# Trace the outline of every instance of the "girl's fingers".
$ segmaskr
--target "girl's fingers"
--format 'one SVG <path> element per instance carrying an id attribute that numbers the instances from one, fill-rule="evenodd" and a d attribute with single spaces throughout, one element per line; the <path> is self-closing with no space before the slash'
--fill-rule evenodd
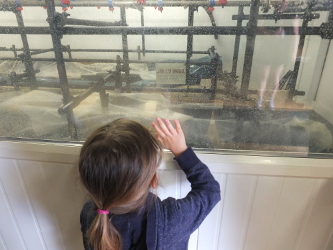
<path id="1" fill-rule="evenodd" d="M 164 146 L 163 143 L 164 145 L 164 141 L 160 135 L 157 135 L 157 141 L 158 139 L 163 146 Z"/>
<path id="2" fill-rule="evenodd" d="M 170 121 L 167 119 L 165 119 L 165 122 L 168 129 L 171 134 L 175 134 L 175 132 L 177 132 L 174 128 Z"/>
<path id="3" fill-rule="evenodd" d="M 169 130 L 164 123 L 161 118 L 157 118 L 157 121 L 159 125 L 161 130 L 163 131 L 165 135 L 170 136 L 171 134 Z"/>
<path id="4" fill-rule="evenodd" d="M 157 133 L 157 135 L 162 137 L 165 136 L 165 135 L 160 128 L 155 122 L 152 122 L 152 124 L 154 128 Z"/>
<path id="5" fill-rule="evenodd" d="M 178 120 L 176 118 L 174 121 L 176 128 L 177 133 L 182 133 L 182 129 L 180 124 Z"/>

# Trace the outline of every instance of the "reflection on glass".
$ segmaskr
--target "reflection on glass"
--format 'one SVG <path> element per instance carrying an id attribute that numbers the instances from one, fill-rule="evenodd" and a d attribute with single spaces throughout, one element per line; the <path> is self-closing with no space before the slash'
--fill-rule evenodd
<path id="1" fill-rule="evenodd" d="M 268 46 L 263 45 L 264 54 L 264 58 L 265 59 L 261 60 L 262 65 L 263 75 L 260 86 L 259 93 L 259 99 L 257 103 L 257 107 L 262 110 L 264 103 L 264 96 L 267 85 L 269 79 L 269 75 L 272 74 L 273 78 L 272 80 L 273 84 L 273 88 L 268 99 L 268 104 L 270 109 L 273 110 L 275 109 L 275 98 L 279 89 L 283 87 L 283 86 L 280 87 L 281 78 L 282 73 L 285 68 L 286 62 L 291 62 L 294 64 L 297 59 L 297 55 L 298 49 L 302 51 L 302 46 L 299 42 L 298 36 L 299 34 L 299 18 L 300 17 L 296 16 L 293 21 L 294 33 L 295 36 L 293 36 L 294 41 L 291 43 L 284 43 L 285 33 L 284 26 L 283 28 L 283 20 L 279 21 L 279 25 L 282 25 L 278 29 L 273 36 L 274 38 L 274 47 Z M 282 5 L 277 10 L 278 15 L 282 15 L 285 10 L 287 6 L 287 1 L 282 1 Z M 285 74 L 288 75 L 290 71 Z M 284 56 L 278 55 L 280 54 Z"/>
<path id="2" fill-rule="evenodd" d="M 0 1 L 0 138 L 26 138 L 40 140 L 83 141 L 93 129 L 120 117 L 127 117 L 138 121 L 148 126 L 156 116 L 178 119 L 182 122 L 189 145 L 198 148 L 215 149 L 313 153 L 332 153 L 333 105 L 330 64 L 333 57 L 329 42 L 332 36 L 330 11 L 332 3 L 326 1 L 310 2 L 303 4 L 297 1 L 265 2 L 220 1 L 200 2 L 187 1 L 177 2 L 163 1 L 157 6 L 151 2 L 121 2 L 117 3 L 96 1 L 54 1 Z"/>

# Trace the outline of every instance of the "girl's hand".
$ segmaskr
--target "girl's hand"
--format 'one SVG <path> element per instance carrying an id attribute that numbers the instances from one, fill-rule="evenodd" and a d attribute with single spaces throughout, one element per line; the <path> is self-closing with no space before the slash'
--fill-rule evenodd
<path id="1" fill-rule="evenodd" d="M 161 143 L 164 148 L 168 149 L 177 157 L 187 149 L 187 147 L 184 135 L 182 129 L 178 120 L 174 120 L 174 121 L 176 128 L 174 128 L 170 121 L 168 119 L 164 119 L 164 123 L 161 118 L 156 118 L 156 122 L 152 122 L 152 124 L 154 128 L 157 133 L 157 138 Z"/>

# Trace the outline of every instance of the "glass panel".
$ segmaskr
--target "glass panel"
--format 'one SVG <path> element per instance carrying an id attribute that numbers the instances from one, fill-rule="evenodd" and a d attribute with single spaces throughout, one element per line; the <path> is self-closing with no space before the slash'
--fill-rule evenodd
<path id="1" fill-rule="evenodd" d="M 42 1 L 34 0 L 8 1 L 0 0 L 0 138 L 24 138 L 38 140 L 83 141 L 93 129 L 120 117 L 130 118 L 149 126 L 152 120 L 158 116 L 181 121 L 189 145 L 198 148 L 222 150 L 240 150 L 280 152 L 332 155 L 333 149 L 332 143 L 333 119 L 332 71 L 333 49 L 331 43 L 333 22 L 330 13 L 333 4 L 327 0 L 313 2 L 289 1 L 186 1 L 136 1 L 50 0 Z"/>

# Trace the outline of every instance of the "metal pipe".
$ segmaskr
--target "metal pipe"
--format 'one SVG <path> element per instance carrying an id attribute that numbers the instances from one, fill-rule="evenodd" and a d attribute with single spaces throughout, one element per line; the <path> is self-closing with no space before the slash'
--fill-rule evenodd
<path id="1" fill-rule="evenodd" d="M 119 55 L 117 55 L 116 60 L 117 66 L 116 64 L 115 79 L 115 89 L 117 90 L 121 90 L 122 88 L 122 79 L 121 74 L 122 70 L 121 59 Z"/>
<path id="2" fill-rule="evenodd" d="M 53 47 L 52 49 L 38 50 L 34 50 L 34 51 L 29 54 L 31 55 L 36 55 L 40 54 L 54 51 Z M 19 58 L 21 55 L 23 54 L 19 55 Z"/>
<path id="3" fill-rule="evenodd" d="M 65 113 L 68 112 L 69 109 L 73 109 L 79 105 L 80 103 L 94 92 L 95 92 L 97 88 L 96 85 L 98 84 L 96 84 L 94 85 L 86 90 L 86 91 L 78 95 L 74 98 L 68 103 L 66 105 L 64 104 L 58 109 L 58 113 L 61 115 L 67 114 Z"/>
<path id="4" fill-rule="evenodd" d="M 193 34 L 187 34 L 187 48 L 186 59 L 185 68 L 186 72 L 185 81 L 186 84 L 189 88 L 189 78 L 190 64 L 189 62 L 192 55 L 193 45 Z M 194 14 L 195 8 L 196 7 L 190 6 L 188 10 L 188 26 L 191 27 L 193 26 L 194 20 Z"/>
<path id="5" fill-rule="evenodd" d="M 48 20 L 49 24 L 49 28 L 51 35 L 54 48 L 55 57 L 57 64 L 58 74 L 59 72 L 60 87 L 62 91 L 63 97 L 63 104 L 65 105 L 70 102 L 72 98 L 69 91 L 67 75 L 63 55 L 62 49 L 61 38 L 59 33 L 57 29 L 57 24 L 55 20 L 55 9 L 54 0 L 44 0 L 47 7 Z M 78 140 L 77 130 L 75 122 L 73 110 L 69 108 L 66 113 L 67 118 L 68 122 L 68 126 L 69 130 L 72 140 Z"/>
<path id="6" fill-rule="evenodd" d="M 130 71 L 129 64 L 128 43 L 127 34 L 127 33 L 125 32 L 121 34 L 122 36 L 123 55 L 123 69 L 125 73 L 126 91 L 129 92 L 130 92 L 130 78 L 129 69 Z M 121 20 L 123 24 L 126 24 L 126 10 L 124 6 L 123 5 L 120 9 Z"/>
<path id="7" fill-rule="evenodd" d="M 63 114 L 64 114 L 70 110 L 71 110 L 78 106 L 80 103 L 94 92 L 99 91 L 102 89 L 106 82 L 110 80 L 113 76 L 114 78 L 114 73 L 112 73 L 102 79 L 98 82 L 95 83 L 89 88 L 84 92 L 80 94 L 75 97 L 69 102 L 67 104 L 63 104 L 58 110 L 58 113 L 62 115 Z"/>
<path id="8" fill-rule="evenodd" d="M 141 60 L 141 49 L 139 45 L 137 48 L 138 61 L 139 60 Z"/>
<path id="9" fill-rule="evenodd" d="M 213 49 L 214 48 L 210 49 L 209 49 L 211 53 L 210 52 L 211 60 L 211 67 L 214 69 L 214 73 L 211 79 L 211 90 L 212 92 L 210 98 L 211 100 L 215 99 L 216 95 L 217 83 L 217 77 L 219 73 L 219 66 L 218 62 L 220 58 L 218 54 L 215 54 L 215 48 Z M 222 71 L 222 68 L 221 69 Z"/>
<path id="10" fill-rule="evenodd" d="M 117 63 L 117 60 L 111 59 L 92 59 L 88 58 L 90 59 L 63 59 L 64 62 L 75 62 L 92 63 L 96 62 L 97 63 Z M 167 61 L 163 60 L 143 60 L 145 61 L 139 60 L 128 60 L 129 63 L 137 63 L 141 64 L 152 63 L 164 63 Z M 48 61 L 53 62 L 58 61 L 54 58 L 32 58 L 32 61 Z M 211 65 L 211 63 L 209 62 L 200 62 L 194 61 L 194 62 L 190 60 L 189 63 L 192 65 Z M 9 57 L 0 57 L 0 60 L 17 61 L 18 59 L 19 58 Z M 171 63 L 182 63 L 186 64 L 184 60 L 169 60 L 166 62 Z M 121 59 L 120 62 L 122 62 Z"/>
<path id="11" fill-rule="evenodd" d="M 81 19 L 69 18 L 65 17 L 64 20 L 64 24 L 67 25 L 74 25 L 91 26 L 121 26 L 125 25 L 120 21 L 116 22 L 106 22 L 102 21 L 86 20 Z"/>
<path id="12" fill-rule="evenodd" d="M 252 62 L 253 58 L 255 43 L 256 33 L 258 20 L 259 6 L 259 0 L 252 0 L 252 4 L 250 8 L 250 18 L 248 23 L 249 31 L 247 35 L 245 54 L 243 69 L 242 80 L 240 90 L 242 98 L 246 98 L 249 85 L 252 66 Z"/>
<path id="13" fill-rule="evenodd" d="M 76 7 L 108 7 L 108 2 L 105 0 L 81 0 L 79 1 L 71 1 L 71 6 Z M 193 1 L 189 0 L 179 1 L 167 0 L 163 0 L 163 6 L 207 6 L 209 1 Z M 137 1 L 115 1 L 113 4 L 114 7 L 124 6 L 137 8 L 138 6 Z M 20 3 L 24 6 L 46 6 L 41 1 L 35 0 L 20 0 Z M 231 6 L 250 6 L 252 1 L 228 1 L 228 3 L 222 5 L 226 7 Z M 303 2 L 299 0 L 288 0 L 288 6 L 299 6 L 303 4 Z M 147 0 L 144 6 L 151 6 L 155 7 L 157 4 L 157 0 Z M 281 4 L 281 1 L 277 0 L 275 1 L 271 1 L 271 5 L 277 5 Z M 0 2 L 0 6 L 7 6 L 8 2 Z M 262 1 L 258 4 L 263 5 L 267 4 L 267 1 Z M 321 4 L 326 1 L 322 0 L 316 4 Z M 219 5 L 218 1 L 215 1 L 215 5 L 218 6 Z"/>
<path id="14" fill-rule="evenodd" d="M 305 14 L 283 14 L 278 16 L 278 19 L 290 19 L 301 18 L 299 19 L 309 18 L 309 16 Z M 258 15 L 258 20 L 270 20 L 270 19 L 274 20 L 277 16 L 273 14 L 269 14 L 265 15 Z M 316 13 L 312 13 L 311 18 L 312 19 L 318 19 L 320 18 L 320 14 Z M 244 15 L 242 16 L 243 20 L 249 20 L 250 16 L 251 15 Z M 232 20 L 238 20 L 238 15 L 233 15 L 232 18 Z"/>
<path id="15" fill-rule="evenodd" d="M 223 26 L 209 27 L 196 26 L 194 27 L 98 27 L 94 28 L 88 27 L 64 27 L 62 30 L 62 34 L 67 35 L 119 35 L 125 33 L 128 35 L 139 35 L 143 34 L 148 35 L 186 35 L 190 34 L 197 35 L 212 35 L 216 34 L 221 35 L 247 35 L 252 32 L 248 27 Z M 25 33 L 29 35 L 39 35 L 43 34 L 48 35 L 51 33 L 50 29 L 46 27 L 25 27 Z M 281 27 L 271 26 L 259 26 L 256 32 L 256 35 L 268 35 L 273 34 Z M 0 34 L 20 34 L 21 30 L 17 27 L 0 26 Z M 307 27 L 304 31 L 306 35 L 320 35 L 320 27 Z M 293 31 L 295 27 L 289 26 L 284 27 L 285 35 L 294 35 Z"/>
<path id="16" fill-rule="evenodd" d="M 145 45 L 145 34 L 142 34 L 142 49 L 143 55 L 144 57 L 146 52 Z M 144 9 L 142 7 L 141 12 L 141 25 L 142 27 L 146 26 L 144 24 L 144 12 L 143 14 Z"/>
<path id="17" fill-rule="evenodd" d="M 206 7 L 204 8 L 210 19 L 211 23 L 213 27 L 216 27 L 216 23 L 214 17 L 212 13 L 212 11 L 208 10 L 208 7 Z M 218 39 L 218 35 L 216 34 L 214 34 L 214 38 L 217 39 Z"/>
<path id="18" fill-rule="evenodd" d="M 12 45 L 12 48 L 11 48 L 13 52 L 15 57 L 19 56 L 17 55 L 17 51 L 15 45 Z"/>
<path id="19" fill-rule="evenodd" d="M 123 50 L 121 49 L 71 49 L 71 52 L 123 52 Z M 152 53 L 167 53 L 184 54 L 187 52 L 185 51 L 167 50 L 148 50 L 142 51 L 144 50 L 139 50 L 139 52 Z M 206 51 L 194 51 L 191 53 L 196 54 L 208 54 L 208 52 Z M 133 50 L 129 49 L 128 52 L 133 53 L 138 53 L 138 50 Z"/>
<path id="20" fill-rule="evenodd" d="M 70 59 L 72 59 L 72 53 L 70 45 L 65 46 L 63 48 L 65 49 L 63 51 L 67 52 L 69 56 Z"/>
<path id="21" fill-rule="evenodd" d="M 20 31 L 21 38 L 23 46 L 24 55 L 23 60 L 28 76 L 28 82 L 31 90 L 37 89 L 37 85 L 36 81 L 35 72 L 33 66 L 33 64 L 31 58 L 31 54 L 28 41 L 26 31 L 25 33 L 25 28 L 21 11 L 17 10 L 13 12 L 15 13 L 18 24 Z"/>
<path id="22" fill-rule="evenodd" d="M 301 60 L 296 60 L 295 62 L 293 71 L 286 87 L 287 90 L 289 90 L 288 95 L 288 100 L 291 101 L 296 94 L 297 96 L 298 91 L 295 90 L 296 86 L 297 79 Z M 309 18 L 304 18 L 303 20 L 302 27 L 300 30 L 300 36 L 298 45 L 298 49 L 297 54 L 302 55 L 306 35 L 304 31 L 307 27 L 310 20 Z M 310 11 L 308 11 L 308 12 L 304 14 L 306 15 L 307 13 L 310 14 Z"/>
<path id="23" fill-rule="evenodd" d="M 302 8 L 298 6 L 295 7 L 293 6 L 289 7 L 283 12 L 286 13 L 293 13 L 298 12 L 305 13 L 303 12 L 307 11 L 308 7 L 304 7 Z M 332 5 L 325 6 L 321 5 L 316 5 L 311 8 L 312 11 L 327 11 L 332 10 Z"/>
<path id="24" fill-rule="evenodd" d="M 237 67 L 239 51 L 240 41 L 240 35 L 236 35 L 235 39 L 234 50 L 233 58 L 232 69 L 232 75 L 234 78 L 236 77 Z M 239 6 L 238 10 L 237 27 L 242 27 L 243 16 L 244 14 L 243 10 L 244 8 L 243 6 Z"/>
<path id="25" fill-rule="evenodd" d="M 142 87 L 132 86 L 131 89 L 136 92 L 150 93 L 163 92 L 171 92 L 184 93 L 182 92 L 191 93 L 212 93 L 212 90 L 208 88 L 191 88 L 187 89 L 183 88 L 178 88 L 176 87 L 181 87 L 184 85 L 182 84 L 178 85 L 172 84 L 172 86 L 170 87 Z M 74 100 L 76 101 L 68 103 L 68 105 L 63 105 L 58 109 L 58 113 L 60 114 L 64 114 L 69 108 L 74 108 L 78 106 L 80 102 L 85 99 L 81 96 L 79 98 Z M 92 93 L 88 88 L 91 85 L 76 85 L 71 87 L 71 88 L 76 89 L 85 89 Z M 56 83 L 48 83 L 46 87 L 51 88 L 59 89 L 59 85 Z M 105 85 L 107 86 L 103 86 L 103 89 L 108 90 L 114 91 L 117 89 L 113 86 Z M 223 89 L 218 89 L 217 88 L 216 93 L 229 93 Z M 88 96 L 84 97 L 86 98 L 91 94 L 87 93 L 81 93 Z M 122 88 L 123 92 L 126 88 Z M 3 86 L 7 86 L 9 85 L 5 85 Z M 78 99 L 82 99 L 81 101 Z M 97 92 L 97 90 L 94 91 Z"/>
<path id="26" fill-rule="evenodd" d="M 71 52 L 123 52 L 123 50 L 121 49 L 70 49 Z M 177 53 L 181 54 L 185 54 L 186 52 L 187 51 L 159 50 L 145 50 L 146 53 L 173 53 L 177 54 Z M 34 55 L 49 52 L 54 51 L 53 47 L 52 49 L 47 49 L 43 50 L 39 49 L 30 49 L 31 53 L 31 55 Z M 196 54 L 208 54 L 208 52 L 206 51 L 194 51 L 191 53 Z M 13 49 L 11 48 L 0 47 L 0 51 L 13 51 Z M 131 53 L 138 53 L 138 52 L 138 50 L 133 50 L 129 49 L 128 52 Z M 23 51 L 23 49 L 16 49 L 16 51 Z M 67 50 L 62 50 L 65 52 L 67 52 Z M 143 52 L 143 50 L 140 50 L 139 52 Z"/>

